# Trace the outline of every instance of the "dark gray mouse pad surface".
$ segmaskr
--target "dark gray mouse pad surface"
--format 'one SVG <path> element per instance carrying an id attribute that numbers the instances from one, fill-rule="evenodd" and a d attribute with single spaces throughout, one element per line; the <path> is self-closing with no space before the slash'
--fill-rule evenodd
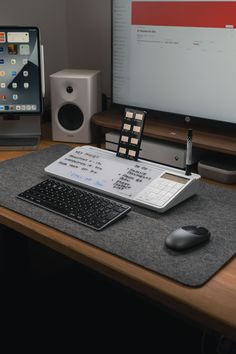
<path id="1" fill-rule="evenodd" d="M 201 182 L 199 193 L 195 196 L 165 213 L 161 214 L 131 205 L 133 210 L 125 217 L 102 231 L 98 232 L 60 216 L 16 198 L 19 193 L 47 178 L 43 168 L 70 150 L 67 145 L 55 145 L 55 146 L 31 153 L 21 157 L 0 163 L 0 205 L 18 212 L 98 247 L 186 285 L 194 287 L 203 285 L 209 279 L 227 262 L 236 254 L 236 224 L 235 220 L 236 202 L 236 193 L 225 188 L 220 188 Z M 171 251 L 165 247 L 164 242 L 168 234 L 177 228 L 185 225 L 199 225 L 209 229 L 211 233 L 211 241 L 203 246 L 198 247 L 190 251 L 180 252 Z"/>

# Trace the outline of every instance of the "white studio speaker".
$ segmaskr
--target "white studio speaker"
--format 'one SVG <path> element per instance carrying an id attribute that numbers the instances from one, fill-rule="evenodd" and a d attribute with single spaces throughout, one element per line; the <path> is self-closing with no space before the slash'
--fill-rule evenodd
<path id="1" fill-rule="evenodd" d="M 91 117 L 97 112 L 101 111 L 101 72 L 96 70 L 84 70 L 66 69 L 50 75 L 51 104 L 52 114 L 52 138 L 54 141 L 58 141 L 78 143 L 91 143 L 92 139 L 91 130 Z"/>

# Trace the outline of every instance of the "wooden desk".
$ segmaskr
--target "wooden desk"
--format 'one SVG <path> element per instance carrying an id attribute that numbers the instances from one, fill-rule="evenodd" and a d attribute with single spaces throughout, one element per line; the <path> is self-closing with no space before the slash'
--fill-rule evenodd
<path id="1" fill-rule="evenodd" d="M 166 306 L 170 309 L 191 319 L 196 322 L 216 330 L 229 337 L 236 340 L 236 259 L 234 259 L 227 265 L 203 287 L 195 289 L 180 285 L 166 278 L 104 251 L 49 227 L 5 208 L 0 207 L 0 223 L 65 255 L 80 263 L 97 271 L 119 282 L 125 286 L 129 287 Z M 0 158 L 1 161 L 28 153 L 28 151 L 0 151 Z M 40 149 L 53 144 L 47 136 L 41 142 Z M 236 190 L 236 185 L 229 187 Z"/>

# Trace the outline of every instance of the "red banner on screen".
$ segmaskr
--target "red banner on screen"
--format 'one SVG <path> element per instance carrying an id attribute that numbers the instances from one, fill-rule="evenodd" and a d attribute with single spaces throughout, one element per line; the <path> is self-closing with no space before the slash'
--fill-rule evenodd
<path id="1" fill-rule="evenodd" d="M 176 2 L 142 2 L 132 1 L 132 25 L 139 25 L 162 26 L 175 26 L 219 28 L 232 27 L 236 28 L 236 1 L 232 2 L 229 1 L 225 2 L 182 2 L 184 1 Z"/>

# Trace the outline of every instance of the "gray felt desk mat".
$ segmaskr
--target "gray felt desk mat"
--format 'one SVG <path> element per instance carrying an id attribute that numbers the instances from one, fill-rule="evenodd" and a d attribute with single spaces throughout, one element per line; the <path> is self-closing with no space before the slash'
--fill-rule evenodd
<path id="1" fill-rule="evenodd" d="M 225 188 L 221 189 L 202 182 L 198 195 L 193 197 L 164 214 L 158 214 L 149 210 L 133 206 L 131 212 L 124 218 L 102 231 L 98 232 L 16 198 L 17 194 L 45 179 L 44 167 L 67 152 L 70 148 L 65 145 L 56 145 L 46 149 L 28 154 L 22 157 L 0 163 L 0 205 L 18 212 L 98 247 L 186 285 L 194 287 L 202 285 L 214 275 L 236 252 L 236 223 L 235 219 L 236 203 L 236 193 Z M 206 227 L 211 231 L 212 237 L 211 241 L 202 247 L 197 248 L 189 252 L 180 253 L 165 249 L 164 240 L 169 233 L 180 226 L 194 224 Z"/>

